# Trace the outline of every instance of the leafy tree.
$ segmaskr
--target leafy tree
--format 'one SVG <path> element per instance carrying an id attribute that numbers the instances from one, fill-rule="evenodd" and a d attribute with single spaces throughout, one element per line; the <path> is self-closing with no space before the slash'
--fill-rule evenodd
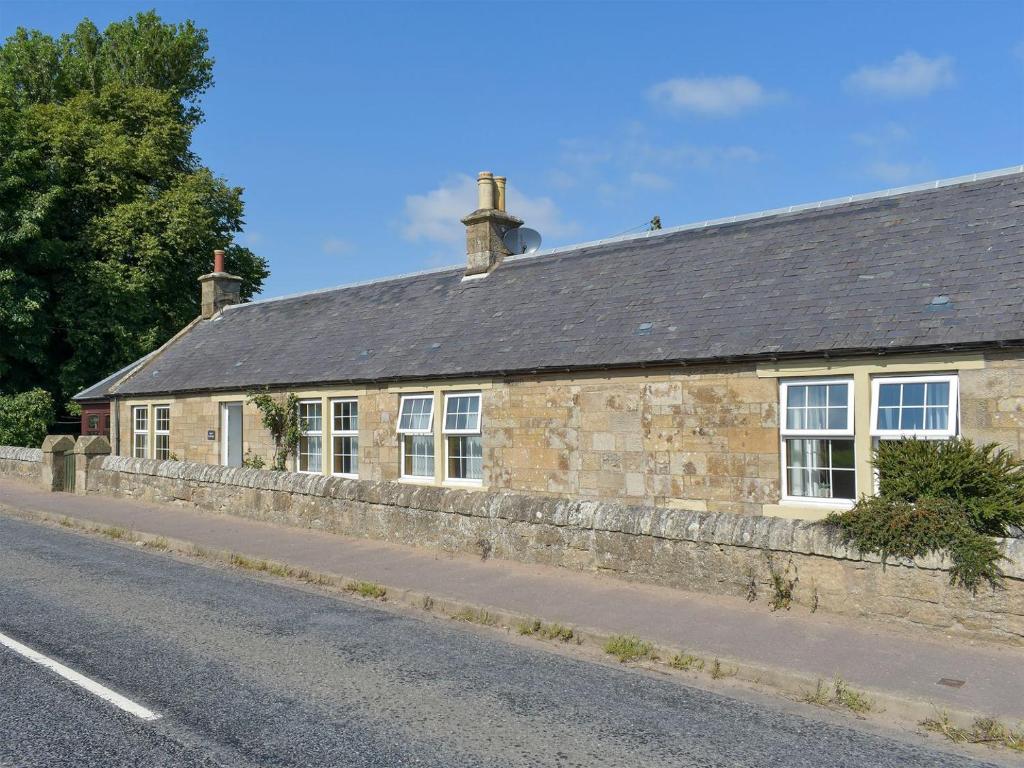
<path id="1" fill-rule="evenodd" d="M 40 447 L 46 435 L 48 426 L 54 419 L 54 404 L 51 395 L 43 389 L 34 389 L 15 395 L 0 395 L 0 445 L 31 447 Z"/>
<path id="2" fill-rule="evenodd" d="M 257 292 L 268 274 L 266 261 L 232 240 L 244 225 L 242 191 L 214 175 L 191 151 L 192 132 L 204 117 L 198 100 L 214 81 L 206 33 L 191 22 L 167 24 L 150 11 L 108 26 L 102 33 L 88 19 L 60 39 L 20 28 L 0 46 L 0 323 L 6 337 L 0 347 L 0 394 L 44 386 L 61 402 L 85 386 L 151 351 L 199 314 L 198 277 L 209 270 L 212 249 L 225 249 L 228 269 L 242 277 L 242 298 Z"/>

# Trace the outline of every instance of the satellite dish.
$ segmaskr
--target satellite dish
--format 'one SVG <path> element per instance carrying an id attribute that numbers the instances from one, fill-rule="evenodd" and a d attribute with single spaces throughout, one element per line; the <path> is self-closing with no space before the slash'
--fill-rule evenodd
<path id="1" fill-rule="evenodd" d="M 506 232 L 503 238 L 503 243 L 513 255 L 531 254 L 539 250 L 542 241 L 540 233 L 534 229 L 523 227 L 517 227 Z"/>

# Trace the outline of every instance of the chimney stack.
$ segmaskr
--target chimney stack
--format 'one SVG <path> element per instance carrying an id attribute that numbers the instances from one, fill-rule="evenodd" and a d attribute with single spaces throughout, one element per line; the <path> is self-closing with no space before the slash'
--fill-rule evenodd
<path id="1" fill-rule="evenodd" d="M 201 286 L 201 315 L 203 319 L 209 319 L 226 307 L 240 302 L 240 290 L 242 278 L 225 272 L 224 259 L 225 254 L 223 250 L 214 250 L 214 271 L 199 278 Z"/>
<path id="2" fill-rule="evenodd" d="M 478 176 L 478 209 L 463 218 L 462 223 L 466 226 L 467 242 L 467 263 L 466 276 L 482 275 L 490 272 L 511 252 L 504 246 L 503 237 L 510 230 L 522 225 L 523 221 L 506 213 L 505 206 L 506 177 L 493 177 L 491 172 L 480 172 Z"/>

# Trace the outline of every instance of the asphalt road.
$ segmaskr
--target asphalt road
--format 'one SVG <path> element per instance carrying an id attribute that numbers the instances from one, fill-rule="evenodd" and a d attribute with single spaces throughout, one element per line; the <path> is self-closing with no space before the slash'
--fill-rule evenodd
<path id="1" fill-rule="evenodd" d="M 167 557 L 61 530 L 0 517 L 0 631 L 162 715 L 157 721 L 141 721 L 0 645 L 0 766 L 32 767 L 143 766 L 578 766 L 899 766 L 984 766 L 968 757 L 823 719 L 810 719 L 768 699 L 724 696 L 665 679 L 567 657 L 445 621 L 421 618 Z"/>

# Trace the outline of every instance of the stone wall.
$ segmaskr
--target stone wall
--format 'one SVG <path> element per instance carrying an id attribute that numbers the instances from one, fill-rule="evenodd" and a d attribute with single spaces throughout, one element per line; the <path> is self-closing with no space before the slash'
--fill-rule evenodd
<path id="1" fill-rule="evenodd" d="M 41 449 L 4 446 L 0 446 L 0 477 L 24 480 L 35 482 L 40 481 L 43 458 L 43 453 Z"/>
<path id="2" fill-rule="evenodd" d="M 1024 646 L 1024 540 L 1004 541 L 1006 588 L 998 591 L 982 590 L 976 596 L 949 585 L 948 563 L 938 558 L 894 562 L 883 568 L 876 557 L 863 555 L 833 541 L 825 529 L 810 522 L 626 505 L 608 501 L 452 489 L 177 462 L 162 462 L 114 457 L 90 458 L 88 492 L 175 504 L 266 521 L 453 552 L 487 553 L 499 558 L 608 573 L 627 579 L 716 594 L 747 596 L 752 583 L 760 601 L 769 600 L 772 569 L 795 579 L 795 603 L 821 611 L 916 627 L 966 637 Z"/>
<path id="3" fill-rule="evenodd" d="M 357 397 L 360 411 L 360 479 L 375 481 L 399 480 L 400 468 L 399 436 L 395 432 L 402 393 L 431 392 L 435 393 L 435 425 L 439 425 L 444 392 L 469 389 L 482 393 L 483 488 L 582 499 L 617 500 L 632 504 L 747 515 L 780 514 L 811 518 L 825 515 L 830 508 L 780 510 L 779 382 L 750 363 L 582 375 L 550 375 L 473 381 L 408 383 L 351 388 L 328 387 L 296 392 L 303 398 L 322 399 L 327 429 L 331 397 Z M 960 379 L 961 433 L 978 441 L 996 441 L 1024 454 L 1024 356 L 1017 350 L 972 355 L 972 365 L 957 367 L 956 358 L 924 359 L 920 356 L 886 356 L 884 370 L 876 358 L 851 360 L 842 375 L 875 369 L 885 375 L 900 374 L 899 364 L 916 365 L 915 372 L 957 371 Z M 220 464 L 220 402 L 246 400 L 245 392 L 119 401 L 120 455 L 131 455 L 131 406 L 136 403 L 171 404 L 171 453 L 183 460 Z M 243 449 L 270 462 L 274 446 L 255 409 L 247 404 L 244 408 Z M 864 428 L 857 460 L 860 479 L 869 478 L 870 437 Z M 443 440 L 438 426 L 435 444 L 438 475 L 426 484 L 443 485 Z M 824 369 L 822 361 L 810 361 L 801 375 L 836 375 L 835 359 Z M 329 473 L 330 433 L 324 435 L 325 473 Z M 858 401 L 857 408 L 867 415 L 871 404 Z"/>

